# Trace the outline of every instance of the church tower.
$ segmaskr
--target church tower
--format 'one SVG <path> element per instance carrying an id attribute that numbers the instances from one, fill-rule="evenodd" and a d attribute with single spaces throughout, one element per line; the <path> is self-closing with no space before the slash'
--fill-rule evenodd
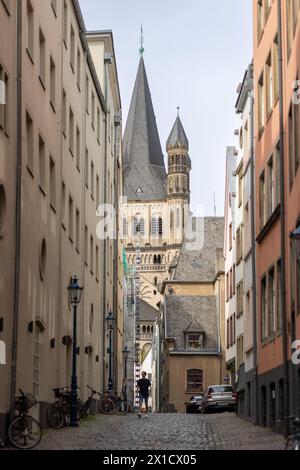
<path id="1" fill-rule="evenodd" d="M 167 141 L 166 148 L 168 156 L 167 194 L 167 198 L 169 207 L 170 219 L 170 244 L 181 244 L 184 238 L 184 234 L 188 219 L 190 199 L 190 182 L 191 160 L 188 153 L 189 149 L 189 143 L 181 121 L 179 115 L 179 107 L 178 110 L 178 115 Z"/>

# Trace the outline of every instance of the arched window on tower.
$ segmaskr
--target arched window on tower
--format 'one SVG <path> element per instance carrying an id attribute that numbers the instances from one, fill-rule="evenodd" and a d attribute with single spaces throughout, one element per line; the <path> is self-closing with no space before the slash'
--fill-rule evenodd
<path id="1" fill-rule="evenodd" d="M 153 217 L 151 223 L 151 233 L 154 237 L 155 236 L 158 234 L 157 219 L 156 217 Z"/>
<path id="2" fill-rule="evenodd" d="M 174 226 L 174 212 L 171 208 L 170 215 L 170 228 L 173 228 Z"/>
<path id="3" fill-rule="evenodd" d="M 158 220 L 158 229 L 160 237 L 162 234 L 163 236 L 163 221 L 161 217 Z"/>

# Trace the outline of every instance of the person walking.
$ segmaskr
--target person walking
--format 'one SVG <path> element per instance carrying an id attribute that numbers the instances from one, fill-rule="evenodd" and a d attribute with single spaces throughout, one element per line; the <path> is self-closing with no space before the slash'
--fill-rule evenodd
<path id="1" fill-rule="evenodd" d="M 139 393 L 140 409 L 139 410 L 138 417 L 141 418 L 143 403 L 145 403 L 146 411 L 146 416 L 149 416 L 147 415 L 148 411 L 148 408 L 149 392 L 151 388 L 151 382 L 145 377 L 147 377 L 147 373 L 146 372 L 142 372 L 142 377 L 138 382 L 137 384 Z"/>

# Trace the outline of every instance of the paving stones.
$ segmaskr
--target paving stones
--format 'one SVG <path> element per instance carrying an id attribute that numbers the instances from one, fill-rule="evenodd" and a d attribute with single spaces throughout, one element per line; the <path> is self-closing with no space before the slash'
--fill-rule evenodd
<path id="1" fill-rule="evenodd" d="M 285 447 L 283 437 L 267 429 L 254 426 L 250 423 L 239 418 L 233 413 L 201 415 L 187 414 L 151 414 L 147 417 L 143 416 L 139 420 L 135 414 L 129 414 L 125 416 L 112 416 L 98 415 L 81 422 L 79 428 L 66 428 L 59 430 L 49 429 L 45 431 L 41 442 L 37 449 L 70 450 L 193 450 L 251 450 L 255 449 L 264 450 L 281 450 Z"/>

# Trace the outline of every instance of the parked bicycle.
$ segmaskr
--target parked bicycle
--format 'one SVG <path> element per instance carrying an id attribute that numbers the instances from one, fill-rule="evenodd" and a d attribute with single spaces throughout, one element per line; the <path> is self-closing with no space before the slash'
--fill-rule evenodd
<path id="1" fill-rule="evenodd" d="M 20 449 L 31 449 L 38 445 L 41 439 L 42 435 L 41 425 L 38 421 L 28 414 L 29 409 L 36 405 L 37 401 L 34 395 L 26 394 L 19 388 L 20 396 L 16 396 L 14 403 L 15 409 L 18 413 L 18 416 L 13 419 L 8 428 L 8 436 L 12 445 Z"/>
<path id="2" fill-rule="evenodd" d="M 113 393 L 109 391 L 106 391 L 104 397 L 100 400 L 99 404 L 99 408 L 100 412 L 104 414 L 109 415 L 113 414 L 115 411 L 115 403 Z"/>
<path id="3" fill-rule="evenodd" d="M 62 388 L 56 388 L 52 389 L 55 395 L 56 400 L 53 404 L 49 405 L 47 412 L 48 419 L 49 425 L 57 429 L 61 428 L 64 424 L 67 425 L 69 421 L 70 417 L 71 405 L 71 391 L 69 387 Z"/>
<path id="4" fill-rule="evenodd" d="M 116 398 L 115 401 L 115 410 L 116 414 L 120 415 L 124 415 L 128 413 L 130 410 L 130 406 L 131 406 L 127 396 L 126 390 L 124 390 L 121 392 L 121 396 Z"/>
<path id="5" fill-rule="evenodd" d="M 285 450 L 300 450 L 300 418 L 296 418 L 295 416 L 292 416 L 288 418 L 292 422 L 293 430 L 292 428 L 292 433 L 288 436 L 286 441 Z"/>
<path id="6" fill-rule="evenodd" d="M 91 414 L 91 410 L 92 404 L 95 399 L 95 398 L 97 395 L 100 399 L 101 401 L 102 397 L 101 393 L 98 392 L 88 385 L 87 386 L 87 387 L 90 391 L 91 392 L 88 398 L 84 404 L 84 415 L 87 416 L 90 414 Z M 98 402 L 98 406 L 97 408 L 100 413 L 100 401 Z"/>

